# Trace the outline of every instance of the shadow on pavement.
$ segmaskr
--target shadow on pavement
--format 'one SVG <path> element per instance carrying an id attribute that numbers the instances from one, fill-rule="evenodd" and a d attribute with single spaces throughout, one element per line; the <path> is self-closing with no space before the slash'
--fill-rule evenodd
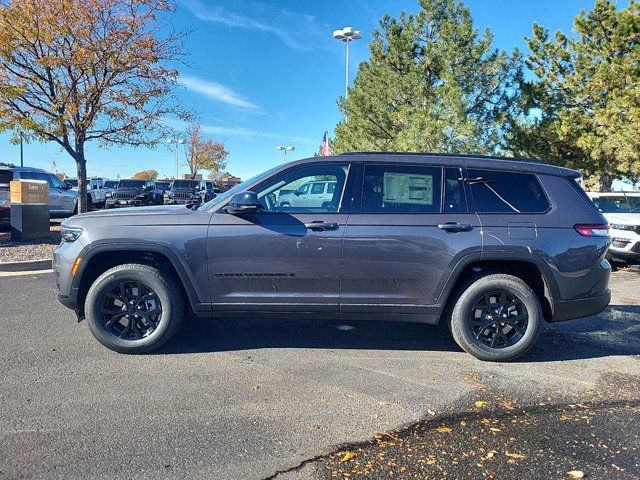
<path id="1" fill-rule="evenodd" d="M 182 326 L 173 339 L 156 354 L 175 354 L 231 351 L 270 348 L 385 350 L 442 351 L 461 352 L 445 325 L 436 326 L 412 323 L 376 321 L 294 320 L 277 320 L 261 318 L 245 319 L 199 319 L 190 317 L 185 319 Z M 640 305 L 613 305 L 600 315 L 573 321 L 545 325 L 538 341 L 531 351 L 519 361 L 525 362 L 540 362 L 594 358 L 616 355 L 640 355 Z"/>

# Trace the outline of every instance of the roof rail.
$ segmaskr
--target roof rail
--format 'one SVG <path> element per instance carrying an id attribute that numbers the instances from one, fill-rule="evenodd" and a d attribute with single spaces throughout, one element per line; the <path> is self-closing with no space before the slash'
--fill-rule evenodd
<path id="1" fill-rule="evenodd" d="M 461 153 L 439 153 L 427 152 L 423 153 L 417 152 L 391 152 L 369 151 L 354 151 L 352 152 L 345 152 L 338 155 L 345 155 L 343 156 L 356 155 L 403 155 L 412 156 L 435 157 L 464 158 L 481 158 L 495 160 L 514 161 L 518 161 L 536 163 L 547 163 L 538 159 L 523 157 L 505 157 L 486 155 L 481 155 Z"/>

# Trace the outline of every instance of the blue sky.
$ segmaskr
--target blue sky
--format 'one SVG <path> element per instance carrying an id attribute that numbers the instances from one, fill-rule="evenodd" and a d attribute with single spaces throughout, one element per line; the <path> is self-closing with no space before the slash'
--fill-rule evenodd
<path id="1" fill-rule="evenodd" d="M 182 78 L 180 95 L 184 104 L 197 112 L 207 135 L 226 144 L 229 151 L 228 170 L 237 175 L 246 178 L 283 161 L 283 153 L 275 150 L 277 144 L 296 146 L 289 159 L 312 156 L 318 149 L 325 130 L 331 131 L 340 117 L 335 101 L 344 91 L 344 45 L 331 37 L 333 30 L 349 25 L 362 30 L 364 39 L 351 45 L 351 79 L 360 61 L 368 57 L 367 45 L 371 32 L 384 12 L 396 15 L 402 10 L 417 11 L 417 0 L 324 0 L 280 0 L 262 1 L 228 0 L 178 0 L 178 10 L 172 21 L 177 28 L 194 28 L 186 46 L 190 54 L 190 67 L 181 67 Z M 573 17 L 582 9 L 592 9 L 593 0 L 467 0 L 478 29 L 490 28 L 495 36 L 495 46 L 510 50 L 517 46 L 526 54 L 523 36 L 530 35 L 534 20 L 554 30 L 570 31 Z M 126 177 L 144 169 L 155 169 L 164 177 L 175 173 L 174 153 L 163 146 L 153 149 L 112 148 L 107 150 L 91 145 L 87 147 L 88 174 L 109 177 Z M 51 169 L 54 161 L 59 171 L 75 177 L 75 165 L 69 156 L 53 144 L 25 144 L 25 165 Z M 9 135 L 0 135 L 0 161 L 19 163 L 19 148 L 8 143 Z"/>

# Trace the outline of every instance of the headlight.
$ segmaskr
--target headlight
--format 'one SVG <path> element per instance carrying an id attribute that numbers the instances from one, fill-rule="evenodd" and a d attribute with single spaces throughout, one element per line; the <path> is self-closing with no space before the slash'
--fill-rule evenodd
<path id="1" fill-rule="evenodd" d="M 108 197 L 112 197 L 112 192 L 107 192 L 105 196 Z"/>
<path id="2" fill-rule="evenodd" d="M 83 229 L 78 227 L 62 227 L 61 233 L 62 241 L 71 243 L 75 241 L 79 238 L 83 231 Z"/>
<path id="3" fill-rule="evenodd" d="M 636 226 L 634 225 L 614 224 L 610 224 L 610 227 L 613 229 L 628 231 L 632 231 L 635 230 Z"/>

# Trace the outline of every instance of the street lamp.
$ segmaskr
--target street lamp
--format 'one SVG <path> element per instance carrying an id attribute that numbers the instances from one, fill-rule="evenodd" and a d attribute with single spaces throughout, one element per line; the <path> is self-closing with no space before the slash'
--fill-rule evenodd
<path id="1" fill-rule="evenodd" d="M 174 136 L 166 139 L 167 144 L 171 145 L 170 144 L 174 143 L 176 144 L 175 153 L 176 173 L 176 177 L 174 178 L 178 179 L 179 177 L 179 166 L 178 164 L 179 144 L 184 144 L 185 140 L 181 137 L 177 135 L 174 135 Z"/>
<path id="2" fill-rule="evenodd" d="M 284 146 L 278 145 L 277 147 L 276 145 L 276 150 L 282 151 L 284 152 L 285 162 L 286 164 L 287 160 L 287 152 L 294 151 L 296 147 L 292 146 Z"/>
<path id="3" fill-rule="evenodd" d="M 352 27 L 348 26 L 342 29 L 333 31 L 333 38 L 340 40 L 346 44 L 346 57 L 345 80 L 345 101 L 348 96 L 349 74 L 349 44 L 353 41 L 358 40 L 362 38 L 360 30 L 356 30 Z"/>

